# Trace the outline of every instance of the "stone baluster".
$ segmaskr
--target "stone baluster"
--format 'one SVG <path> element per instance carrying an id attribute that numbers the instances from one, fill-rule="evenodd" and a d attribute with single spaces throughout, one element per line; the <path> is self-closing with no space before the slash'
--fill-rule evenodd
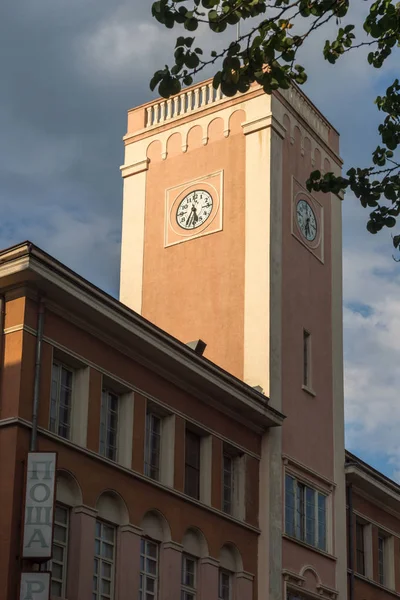
<path id="1" fill-rule="evenodd" d="M 170 99 L 167 100 L 166 109 L 166 119 L 167 119 L 171 118 L 172 114 L 171 115 L 172 104 L 172 100 Z"/>
<path id="2" fill-rule="evenodd" d="M 187 110 L 188 112 L 192 110 L 193 108 L 193 90 L 189 90 L 187 93 Z"/>
<path id="3" fill-rule="evenodd" d="M 150 127 L 153 123 L 153 106 L 149 106 L 146 110 L 146 127 Z"/>
<path id="4" fill-rule="evenodd" d="M 214 102 L 214 90 L 212 82 L 208 84 L 208 104 L 210 104 Z"/>
<path id="5" fill-rule="evenodd" d="M 199 102 L 200 98 L 199 96 L 200 88 L 197 87 L 194 91 L 194 109 L 197 109 L 199 106 Z"/>
<path id="6" fill-rule="evenodd" d="M 201 86 L 201 107 L 205 106 L 207 101 L 206 94 L 207 86 Z"/>
<path id="7" fill-rule="evenodd" d="M 179 115 L 179 106 L 180 98 L 179 96 L 175 96 L 173 99 L 173 108 L 174 106 L 173 112 L 173 116 L 176 117 Z"/>

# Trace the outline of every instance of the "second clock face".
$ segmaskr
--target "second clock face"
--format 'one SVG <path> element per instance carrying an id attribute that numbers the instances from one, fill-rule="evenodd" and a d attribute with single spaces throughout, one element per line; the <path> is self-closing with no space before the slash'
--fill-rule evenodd
<path id="1" fill-rule="evenodd" d="M 194 190 L 185 196 L 178 206 L 176 212 L 176 223 L 183 229 L 190 230 L 201 226 L 207 221 L 211 214 L 213 207 L 213 200 L 211 195 L 205 190 Z"/>
<path id="2" fill-rule="evenodd" d="M 297 202 L 296 215 L 298 224 L 301 232 L 306 239 L 306 240 L 311 242 L 314 241 L 317 235 L 317 220 L 314 212 L 309 203 L 305 200 L 302 199 Z"/>

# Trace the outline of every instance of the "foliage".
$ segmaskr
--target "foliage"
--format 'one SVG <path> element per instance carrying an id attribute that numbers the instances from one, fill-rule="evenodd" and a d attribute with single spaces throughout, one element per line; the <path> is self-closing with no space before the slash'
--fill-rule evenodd
<path id="1" fill-rule="evenodd" d="M 333 65 L 346 52 L 364 46 L 370 46 L 367 60 L 372 67 L 379 69 L 395 48 L 400 46 L 400 1 L 397 5 L 391 0 L 378 0 L 372 2 L 363 24 L 366 40 L 356 42 L 355 25 L 341 26 L 341 20 L 348 13 L 350 0 L 158 0 L 152 4 L 152 15 L 169 30 L 178 25 L 189 32 L 195 32 L 202 22 L 213 32 L 221 35 L 227 28 L 252 19 L 252 27 L 221 51 L 212 50 L 206 58 L 203 49 L 195 45 L 195 36 L 178 36 L 174 53 L 174 65 L 155 72 L 150 84 L 152 91 L 156 88 L 161 96 L 167 98 L 180 92 L 182 85 L 191 85 L 195 75 L 209 65 L 215 66 L 213 85 L 228 97 L 247 90 L 254 81 L 268 94 L 280 88 L 287 89 L 293 82 L 300 85 L 307 80 L 305 68 L 296 62 L 297 53 L 306 42 L 313 39 L 313 33 L 333 19 L 337 26 L 336 39 L 326 41 L 322 49 L 324 58 Z M 381 143 L 372 154 L 372 166 L 365 168 L 351 168 L 344 177 L 337 177 L 331 172 L 323 176 L 317 171 L 312 173 L 307 183 L 309 190 L 338 193 L 348 188 L 352 190 L 363 206 L 373 208 L 367 226 L 370 233 L 376 233 L 384 227 L 393 227 L 400 212 L 400 163 L 395 153 L 400 143 L 400 84 L 397 78 L 383 96 L 379 96 L 375 101 L 378 108 L 386 116 L 379 128 Z M 307 26 L 302 33 L 297 33 L 299 20 Z M 400 235 L 393 237 L 394 246 L 400 249 Z"/>

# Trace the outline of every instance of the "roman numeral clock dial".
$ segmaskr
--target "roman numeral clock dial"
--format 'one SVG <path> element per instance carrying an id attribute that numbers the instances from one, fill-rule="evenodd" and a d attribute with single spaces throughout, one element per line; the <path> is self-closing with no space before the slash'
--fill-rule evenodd
<path id="1" fill-rule="evenodd" d="M 298 225 L 301 232 L 304 237 L 308 242 L 312 242 L 316 239 L 317 233 L 317 220 L 314 212 L 312 208 L 309 203 L 305 200 L 302 199 L 298 201 L 296 209 L 296 216 Z"/>
<path id="2" fill-rule="evenodd" d="M 213 200 L 210 194 L 204 190 L 195 190 L 186 195 L 179 204 L 176 211 L 176 221 L 180 228 L 187 230 L 190 230 L 198 228 L 206 222 L 210 216 L 213 208 Z"/>

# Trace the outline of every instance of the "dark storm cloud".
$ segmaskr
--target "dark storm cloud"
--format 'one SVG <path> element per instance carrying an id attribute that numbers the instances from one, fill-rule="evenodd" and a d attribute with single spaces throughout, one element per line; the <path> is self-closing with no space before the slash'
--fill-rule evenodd
<path id="1" fill-rule="evenodd" d="M 3 216 L 0 227 L 0 247 L 29 238 L 93 281 L 113 292 L 117 293 L 119 262 L 119 248 L 122 190 L 119 168 L 123 161 L 123 145 L 121 139 L 125 132 L 127 108 L 149 99 L 148 81 L 153 68 L 157 68 L 157 45 L 139 60 L 141 49 L 134 50 L 135 36 L 141 45 L 140 29 L 150 23 L 150 3 L 137 0 L 122 1 L 32 0 L 15 3 L 10 0 L 1 12 L 0 34 L 0 207 Z M 126 36 L 119 42 L 118 35 Z"/>

